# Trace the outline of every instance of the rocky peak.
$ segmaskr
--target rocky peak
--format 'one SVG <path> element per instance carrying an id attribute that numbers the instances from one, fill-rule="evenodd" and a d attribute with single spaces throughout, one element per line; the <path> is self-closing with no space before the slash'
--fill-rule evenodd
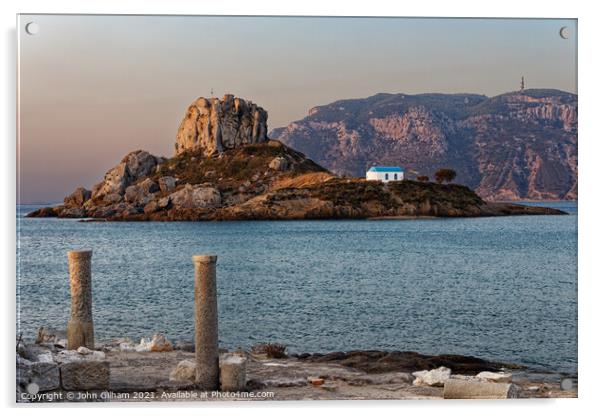
<path id="1" fill-rule="evenodd" d="M 262 108 L 251 102 L 227 93 L 221 100 L 217 98 L 206 98 L 200 97 L 189 106 L 185 115 L 180 124 L 176 138 L 175 153 L 179 155 L 188 151 L 198 151 L 205 157 L 244 145 L 265 142 L 267 138 L 267 112 Z"/>

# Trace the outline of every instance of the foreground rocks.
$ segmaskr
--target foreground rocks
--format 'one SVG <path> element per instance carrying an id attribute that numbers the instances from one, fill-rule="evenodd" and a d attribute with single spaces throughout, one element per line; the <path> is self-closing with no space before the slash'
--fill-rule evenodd
<path id="1" fill-rule="evenodd" d="M 95 350 L 64 351 L 50 343 L 23 345 L 17 359 L 17 401 L 28 401 L 28 390 L 34 382 L 38 392 L 111 392 L 102 396 L 91 394 L 82 400 L 124 401 L 221 400 L 309 400 L 486 398 L 576 397 L 577 389 L 560 389 L 560 378 L 528 372 L 513 365 L 454 355 L 430 356 L 412 352 L 366 351 L 335 352 L 326 354 L 301 354 L 278 359 L 268 358 L 266 353 L 253 353 L 240 350 L 232 353 L 220 349 L 221 395 L 204 395 L 194 387 L 194 353 L 187 348 L 158 352 L 123 349 L 123 344 L 136 345 L 123 338 L 95 345 Z M 30 361 L 20 355 L 26 350 L 34 357 L 50 357 L 49 361 Z M 452 367 L 439 366 L 443 361 Z M 175 343 L 180 348 L 189 344 Z M 240 393 L 253 392 L 253 397 Z"/>
<path id="2" fill-rule="evenodd" d="M 190 384 L 194 383 L 196 371 L 196 365 L 194 361 L 190 360 L 181 360 L 177 365 L 175 369 L 170 373 L 169 378 L 170 381 L 191 383 Z"/>
<path id="3" fill-rule="evenodd" d="M 498 382 L 504 383 L 508 383 L 512 381 L 512 375 L 509 373 L 498 373 L 486 371 L 485 371 L 478 374 L 477 374 L 476 378 L 481 379 L 479 380 Z"/>
<path id="4" fill-rule="evenodd" d="M 457 374 L 474 375 L 484 372 L 493 372 L 497 373 L 504 368 L 519 370 L 522 367 L 514 364 L 492 362 L 475 357 L 456 355 L 440 355 L 432 356 L 410 351 L 371 351 L 359 350 L 346 352 L 334 352 L 326 354 L 300 354 L 296 357 L 301 361 L 321 363 L 335 363 L 363 371 L 367 373 L 382 373 L 395 371 L 410 372 L 417 379 L 422 379 L 426 385 L 434 385 L 428 380 L 432 380 L 434 384 L 440 384 L 448 378 L 451 373 Z M 434 381 L 439 379 L 439 383 Z"/>
<path id="5" fill-rule="evenodd" d="M 142 338 L 139 344 L 135 344 L 129 340 L 121 340 L 115 345 L 113 347 L 125 352 L 166 352 L 174 350 L 172 343 L 161 333 L 156 333 L 150 338 Z"/>
<path id="6" fill-rule="evenodd" d="M 447 380 L 449 380 L 451 376 L 451 369 L 444 367 L 440 367 L 433 370 L 424 370 L 412 373 L 415 378 L 413 384 L 417 386 L 424 386 L 443 387 Z"/>
<path id="7" fill-rule="evenodd" d="M 66 350 L 52 343 L 44 343 L 28 346 L 19 341 L 20 347 L 16 362 L 16 376 L 17 392 L 33 394 L 62 390 L 70 391 L 91 390 L 101 390 L 109 388 L 110 365 L 106 358 L 105 353 L 101 351 L 93 351 L 81 346 L 78 350 Z"/>
<path id="8" fill-rule="evenodd" d="M 59 367 L 56 363 L 50 362 L 32 362 L 26 359 L 18 358 L 17 361 L 16 373 L 17 379 L 17 386 L 24 390 L 33 383 L 37 386 L 37 390 L 42 392 L 54 390 L 60 388 L 60 376 Z"/>

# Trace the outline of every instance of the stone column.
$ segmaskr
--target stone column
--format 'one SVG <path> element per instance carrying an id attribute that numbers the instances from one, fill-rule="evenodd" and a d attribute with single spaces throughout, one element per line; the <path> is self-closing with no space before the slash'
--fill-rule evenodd
<path id="1" fill-rule="evenodd" d="M 509 383 L 501 383 L 473 380 L 449 379 L 444 382 L 443 399 L 498 399 L 517 398 L 519 394 L 519 390 L 516 385 Z"/>
<path id="2" fill-rule="evenodd" d="M 245 357 L 233 354 L 227 354 L 222 356 L 220 371 L 220 375 L 221 391 L 246 391 L 246 359 Z"/>
<path id="3" fill-rule="evenodd" d="M 195 341 L 196 375 L 195 380 L 197 387 L 203 390 L 219 390 L 219 363 L 218 340 L 217 298 L 216 277 L 216 255 L 196 255 L 192 257 L 195 269 Z"/>
<path id="4" fill-rule="evenodd" d="M 92 251 L 88 250 L 84 251 L 68 251 L 71 298 L 71 317 L 67 327 L 67 349 L 76 349 L 82 346 L 92 349 L 94 348 L 94 334 L 92 314 L 92 293 L 91 270 L 91 263 Z"/>

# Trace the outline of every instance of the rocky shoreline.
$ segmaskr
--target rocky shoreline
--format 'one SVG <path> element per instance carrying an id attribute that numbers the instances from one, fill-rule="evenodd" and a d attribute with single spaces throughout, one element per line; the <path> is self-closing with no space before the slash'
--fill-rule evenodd
<path id="1" fill-rule="evenodd" d="M 577 397 L 577 383 L 573 378 L 568 384 L 559 375 L 539 374 L 522 366 L 457 355 L 442 355 L 430 356 L 414 352 L 367 350 L 327 353 L 281 354 L 277 358 L 262 346 L 274 344 L 263 344 L 246 351 L 240 349 L 232 352 L 220 348 L 220 366 L 230 357 L 237 356 L 246 363 L 245 370 L 244 387 L 236 392 L 202 392 L 194 386 L 194 344 L 188 342 L 170 343 L 161 333 L 135 344 L 128 339 L 117 339 L 96 344 L 94 351 L 81 346 L 77 351 L 64 349 L 65 342 L 60 332 L 42 329 L 35 344 L 19 341 L 17 360 L 17 402 L 45 401 L 49 397 L 54 401 L 153 401 L 228 400 L 326 400 L 371 399 L 448 399 L 450 384 L 469 383 L 503 391 L 504 398 Z M 31 394 L 31 383 L 36 383 L 36 396 Z"/>

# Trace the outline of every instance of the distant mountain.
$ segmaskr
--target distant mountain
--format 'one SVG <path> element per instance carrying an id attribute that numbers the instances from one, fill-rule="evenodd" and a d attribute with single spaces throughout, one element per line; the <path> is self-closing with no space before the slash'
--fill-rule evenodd
<path id="1" fill-rule="evenodd" d="M 577 95 L 553 89 L 530 89 L 519 92 L 512 92 L 489 98 L 483 95 L 465 94 L 379 94 L 363 99 L 340 100 L 330 104 L 311 108 L 308 116 L 285 127 L 274 129 L 269 136 L 302 152 L 319 164 L 338 174 L 364 177 L 366 169 L 373 165 L 402 165 L 411 176 L 426 175 L 431 177 L 439 167 L 452 167 L 458 174 L 456 181 L 472 188 L 483 198 L 497 200 L 538 199 L 577 199 Z"/>

